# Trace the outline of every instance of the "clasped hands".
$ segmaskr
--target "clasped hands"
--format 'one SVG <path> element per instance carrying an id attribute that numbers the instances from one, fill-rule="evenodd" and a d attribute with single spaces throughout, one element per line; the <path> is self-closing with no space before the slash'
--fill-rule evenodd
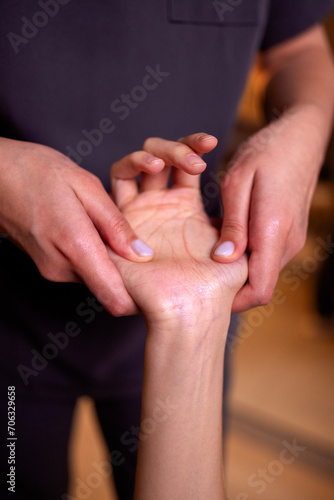
<path id="1" fill-rule="evenodd" d="M 247 259 L 245 254 L 235 262 L 225 263 L 216 262 L 212 258 L 212 250 L 219 238 L 219 231 L 212 224 L 203 207 L 200 191 L 200 175 L 206 166 L 200 156 L 216 147 L 217 140 L 213 137 L 203 134 L 195 134 L 176 142 L 151 137 L 144 143 L 144 150 L 133 153 L 114 164 L 111 169 L 112 193 L 113 201 L 140 239 L 147 244 L 147 249 L 141 241 L 142 250 L 147 256 L 147 262 L 134 262 L 118 255 L 109 247 L 108 252 L 120 274 L 129 293 L 144 314 L 147 321 L 155 324 L 172 320 L 173 318 L 195 324 L 203 318 L 207 321 L 216 317 L 223 308 L 226 316 L 226 308 L 232 308 L 233 299 L 247 279 Z M 172 186 L 168 189 L 167 182 L 172 168 Z M 137 175 L 141 173 L 140 182 L 137 182 Z"/>

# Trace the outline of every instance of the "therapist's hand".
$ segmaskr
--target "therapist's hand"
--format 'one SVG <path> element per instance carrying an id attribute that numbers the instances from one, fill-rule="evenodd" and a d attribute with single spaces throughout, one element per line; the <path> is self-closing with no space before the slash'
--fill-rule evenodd
<path id="1" fill-rule="evenodd" d="M 283 116 L 276 122 L 263 129 L 245 143 L 234 159 L 222 183 L 221 187 L 224 210 L 223 224 L 219 240 L 213 250 L 212 257 L 218 262 L 232 262 L 240 257 L 248 247 L 249 255 L 249 276 L 247 284 L 241 289 L 234 301 L 233 311 L 238 312 L 255 306 L 267 304 L 271 299 L 280 271 L 302 248 L 305 242 L 311 198 L 316 184 L 320 159 L 316 139 L 317 131 L 309 126 L 307 113 L 297 110 Z"/>
<path id="2" fill-rule="evenodd" d="M 191 175 L 179 169 L 173 168 L 172 177 L 172 188 L 167 189 L 167 180 L 171 165 L 178 165 L 183 156 L 189 154 L 189 149 L 198 154 L 202 154 L 214 148 L 217 142 L 214 137 L 203 134 L 194 134 L 177 143 L 157 138 L 152 138 L 146 141 L 143 150 L 124 158 L 112 166 L 111 174 L 113 197 L 119 209 L 139 235 L 156 251 L 152 260 L 142 265 L 127 260 L 110 251 L 111 257 L 119 271 L 129 292 L 143 312 L 149 324 L 169 324 L 174 322 L 186 321 L 188 325 L 193 324 L 193 338 L 195 342 L 197 327 L 203 321 L 208 324 L 231 307 L 235 295 L 247 278 L 247 259 L 243 255 L 238 261 L 231 264 L 216 263 L 211 259 L 210 252 L 218 236 L 218 231 L 212 225 L 204 210 L 200 192 L 200 175 Z M 142 174 L 139 187 L 135 177 L 144 170 L 147 152 L 164 160 L 164 166 L 156 162 L 156 175 Z"/>
<path id="3" fill-rule="evenodd" d="M 262 66 L 269 77 L 266 93 L 266 106 L 268 118 L 279 109 L 282 113 L 279 119 L 256 134 L 242 147 L 222 184 L 222 193 L 224 209 L 224 221 L 218 246 L 223 243 L 218 256 L 213 256 L 217 261 L 230 262 L 239 257 L 247 247 L 250 254 L 248 283 L 238 294 L 234 303 L 234 311 L 240 311 L 254 306 L 266 304 L 271 298 L 280 270 L 301 250 L 305 241 L 311 200 L 325 153 L 332 125 L 334 105 L 334 68 L 332 55 L 323 27 L 316 25 L 292 38 L 269 48 L 261 56 Z"/>
<path id="4" fill-rule="evenodd" d="M 36 144 L 0 138 L 0 232 L 5 233 L 34 260 L 41 274 L 48 280 L 58 282 L 84 282 L 105 308 L 113 315 L 120 316 L 138 313 L 138 308 L 124 286 L 121 276 L 109 257 L 106 244 L 118 255 L 141 264 L 152 259 L 153 250 L 141 240 L 115 205 L 97 177 L 73 163 L 69 158 L 51 148 Z M 205 167 L 205 163 L 189 147 L 184 149 L 184 156 L 179 155 L 178 166 L 194 173 L 200 173 Z M 156 161 L 161 167 L 162 161 L 146 155 L 143 170 L 150 172 L 156 169 Z"/>
<path id="5" fill-rule="evenodd" d="M 4 233 L 33 259 L 40 272 L 46 279 L 57 282 L 84 282 L 110 313 L 119 316 L 138 312 L 136 305 L 126 290 L 120 275 L 110 259 L 106 247 L 106 243 L 119 255 L 137 262 L 144 262 L 150 260 L 153 252 L 138 241 L 138 237 L 114 204 L 97 177 L 79 167 L 68 158 L 55 150 L 41 145 L 0 138 L 0 231 Z"/>

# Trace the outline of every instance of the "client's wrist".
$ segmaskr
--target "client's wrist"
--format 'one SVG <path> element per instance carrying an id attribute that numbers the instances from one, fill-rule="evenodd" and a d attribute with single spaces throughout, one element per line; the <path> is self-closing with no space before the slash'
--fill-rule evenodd
<path id="1" fill-rule="evenodd" d="M 214 351 L 219 346 L 224 349 L 231 313 L 234 294 L 229 292 L 225 294 L 224 298 L 213 297 L 209 302 L 202 301 L 201 306 L 198 305 L 199 300 L 194 300 L 195 308 L 189 304 L 182 307 L 171 309 L 161 311 L 161 314 L 152 316 L 146 314 L 147 334 L 147 341 L 154 345 L 158 346 L 160 353 L 164 350 L 175 355 L 180 352 L 185 356 L 189 355 L 190 358 L 201 349 Z"/>

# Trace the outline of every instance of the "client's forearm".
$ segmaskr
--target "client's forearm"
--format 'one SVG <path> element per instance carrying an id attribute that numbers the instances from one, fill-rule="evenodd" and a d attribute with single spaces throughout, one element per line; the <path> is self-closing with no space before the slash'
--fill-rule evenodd
<path id="1" fill-rule="evenodd" d="M 192 500 L 201 499 L 224 500 L 222 452 L 222 395 L 224 351 L 232 301 L 230 299 L 224 304 L 220 304 L 219 313 L 210 319 L 203 310 L 200 318 L 190 314 L 187 319 L 176 319 L 148 326 L 148 332 L 145 357 L 145 370 L 143 391 L 141 431 L 136 480 L 135 500 L 169 500 L 173 499 Z"/>

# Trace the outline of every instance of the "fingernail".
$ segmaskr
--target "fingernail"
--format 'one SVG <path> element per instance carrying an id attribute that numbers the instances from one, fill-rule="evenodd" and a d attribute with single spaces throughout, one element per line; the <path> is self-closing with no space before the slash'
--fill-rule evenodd
<path id="1" fill-rule="evenodd" d="M 146 163 L 150 163 L 150 164 L 154 163 L 158 163 L 162 162 L 162 160 L 158 158 L 151 155 L 146 155 L 144 159 Z"/>
<path id="2" fill-rule="evenodd" d="M 154 251 L 146 244 L 141 240 L 137 239 L 136 239 L 132 241 L 131 246 L 134 251 L 141 256 L 150 256 L 154 254 Z"/>
<path id="3" fill-rule="evenodd" d="M 205 134 L 206 135 L 202 135 L 198 137 L 198 141 L 202 141 L 216 139 L 214 136 Z"/>
<path id="4" fill-rule="evenodd" d="M 188 163 L 189 164 L 193 166 L 203 166 L 207 165 L 205 163 L 198 155 L 194 154 L 190 154 L 188 155 L 187 155 L 186 159 Z"/>
<path id="5" fill-rule="evenodd" d="M 232 241 L 225 241 L 218 246 L 214 252 L 215 255 L 224 256 L 228 257 L 232 255 L 234 253 L 235 247 Z"/>

